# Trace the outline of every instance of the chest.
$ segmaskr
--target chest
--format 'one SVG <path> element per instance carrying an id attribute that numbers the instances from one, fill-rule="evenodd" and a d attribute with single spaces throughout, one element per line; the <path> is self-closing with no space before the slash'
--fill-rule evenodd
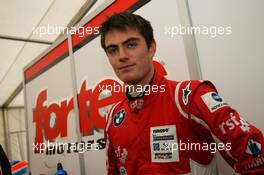
<path id="1" fill-rule="evenodd" d="M 146 159 L 152 159 L 152 163 L 154 161 L 162 162 L 175 161 L 179 158 L 178 152 L 171 153 L 174 145 L 178 144 L 179 140 L 184 141 L 188 141 L 188 120 L 181 116 L 174 102 L 168 97 L 164 95 L 156 98 L 137 112 L 133 112 L 129 107 L 129 105 L 125 104 L 119 109 L 113 117 L 112 126 L 110 131 L 110 135 L 112 143 L 115 148 L 126 148 L 131 153 L 137 155 L 146 155 Z M 118 120 L 120 111 L 122 111 L 122 120 Z M 122 121 L 118 126 L 115 124 L 117 120 Z"/>

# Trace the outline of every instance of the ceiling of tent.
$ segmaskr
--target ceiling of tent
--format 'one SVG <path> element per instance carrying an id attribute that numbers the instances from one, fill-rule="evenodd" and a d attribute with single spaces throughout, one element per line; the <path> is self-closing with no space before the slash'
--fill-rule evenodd
<path id="1" fill-rule="evenodd" d="M 33 60 L 46 49 L 59 37 L 60 33 L 55 31 L 53 34 L 40 35 L 37 31 L 41 27 L 53 26 L 66 27 L 75 19 L 81 16 L 79 11 L 84 11 L 83 9 L 89 10 L 95 4 L 96 0 L 47 0 L 43 1 L 29 0 L 22 1 L 16 0 L 0 0 L 0 46 L 1 50 L 0 55 L 0 107 L 6 104 L 12 95 L 12 94 L 16 94 L 16 98 L 10 102 L 10 106 L 24 106 L 23 90 L 18 93 L 15 93 L 21 86 L 23 79 L 23 69 L 27 64 Z"/>

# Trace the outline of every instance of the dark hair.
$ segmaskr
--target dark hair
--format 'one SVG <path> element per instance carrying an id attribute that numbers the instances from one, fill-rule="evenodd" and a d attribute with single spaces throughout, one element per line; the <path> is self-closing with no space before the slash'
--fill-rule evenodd
<path id="1" fill-rule="evenodd" d="M 123 12 L 115 14 L 107 19 L 101 26 L 100 28 L 101 38 L 101 45 L 104 50 L 105 48 L 105 37 L 108 32 L 115 29 L 123 31 L 127 30 L 129 28 L 135 28 L 144 38 L 148 47 L 149 48 L 151 44 L 154 40 L 153 33 L 153 29 L 149 21 L 148 21 L 139 15 L 137 15 L 127 11 L 126 11 L 124 12 Z"/>

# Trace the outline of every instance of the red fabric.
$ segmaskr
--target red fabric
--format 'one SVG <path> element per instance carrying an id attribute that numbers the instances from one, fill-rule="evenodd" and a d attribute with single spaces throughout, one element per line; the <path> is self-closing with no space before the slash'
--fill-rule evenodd
<path id="1" fill-rule="evenodd" d="M 245 165 L 260 158 L 252 155 L 246 152 L 249 138 L 261 144 L 261 153 L 263 156 L 263 137 L 260 131 L 249 123 L 246 132 L 241 129 L 241 123 L 239 114 L 222 100 L 217 94 L 213 85 L 209 82 L 192 81 L 180 82 L 169 81 L 160 75 L 156 74 L 151 85 L 165 86 L 165 92 L 153 92 L 140 98 L 144 100 L 144 108 L 134 111 L 129 108 L 130 103 L 127 98 L 123 100 L 111 109 L 107 118 L 107 122 L 105 134 L 107 153 L 107 167 L 108 175 L 124 174 L 131 175 L 167 175 L 182 174 L 191 172 L 190 163 L 191 160 L 203 165 L 208 165 L 213 159 L 214 154 L 207 150 L 176 150 L 178 155 L 171 155 L 175 160 L 158 153 L 167 139 L 176 138 L 178 146 L 181 143 L 205 143 L 210 144 L 219 141 L 225 144 L 229 143 L 231 150 L 224 152 L 223 156 L 230 165 L 237 171 L 243 173 L 263 173 L 263 164 L 251 169 L 245 170 Z M 208 105 L 204 98 L 208 97 L 210 103 L 210 95 L 214 96 L 216 107 Z M 169 131 L 176 127 L 175 137 Z M 158 138 L 162 141 L 152 141 Z M 164 162 L 156 162 L 160 160 Z M 229 120 L 232 116 L 232 121 Z M 170 153 L 170 150 L 165 153 Z M 202 173 L 198 171 L 197 174 Z M 156 152 L 150 149 L 156 150 Z"/>

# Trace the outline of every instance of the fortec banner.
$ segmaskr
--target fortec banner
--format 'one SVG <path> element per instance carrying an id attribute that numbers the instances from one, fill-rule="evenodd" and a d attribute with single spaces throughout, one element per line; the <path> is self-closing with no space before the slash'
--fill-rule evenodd
<path id="1" fill-rule="evenodd" d="M 176 2 L 170 1 L 165 4 L 158 0 L 148 1 L 150 0 L 116 0 L 107 6 L 103 4 L 97 13 L 87 18 L 87 22 L 82 21 L 82 29 L 49 48 L 45 53 L 24 69 L 24 78 L 27 119 L 30 170 L 33 175 L 44 174 L 55 174 L 57 162 L 61 162 L 64 168 L 70 174 L 101 175 L 106 174 L 105 161 L 105 144 L 103 132 L 106 120 L 105 116 L 112 105 L 124 98 L 123 84 L 115 76 L 113 71 L 103 50 L 100 45 L 100 37 L 98 37 L 98 28 L 103 21 L 114 13 L 129 10 L 141 15 L 151 21 L 158 46 L 158 52 L 156 53 L 154 65 L 157 71 L 166 76 L 166 72 L 160 62 L 163 62 L 167 71 L 169 72 L 168 78 L 188 79 L 189 78 L 186 58 L 181 36 L 174 38 L 165 35 L 165 33 L 170 25 L 175 26 L 179 24 L 179 20 L 178 13 L 174 10 L 178 8 Z M 167 9 L 161 18 L 156 12 L 161 6 Z M 84 33 L 85 28 L 94 29 L 93 33 L 90 32 Z M 72 47 L 69 47 L 69 41 L 72 41 Z M 170 22 L 165 23 L 164 17 Z M 180 67 L 177 70 L 174 66 Z"/>
<path id="2" fill-rule="evenodd" d="M 43 89 L 38 93 L 33 112 L 33 122 L 36 128 L 34 148 L 34 153 L 44 153 L 47 155 L 67 153 L 78 152 L 78 153 L 94 149 L 99 150 L 105 148 L 104 138 L 101 138 L 96 141 L 92 140 L 88 141 L 88 144 L 82 143 L 54 143 L 54 140 L 59 137 L 68 137 L 67 129 L 67 125 L 69 113 L 74 109 L 73 101 L 73 97 L 60 101 L 48 102 L 48 89 Z M 99 112 L 100 108 L 108 107 L 108 108 L 125 97 L 124 93 L 126 86 L 113 79 L 104 79 L 92 89 L 87 89 L 86 84 L 86 80 L 83 81 L 81 88 L 77 96 L 79 112 L 79 123 L 80 127 L 79 129 L 82 136 L 93 135 L 95 130 L 100 132 L 104 129 L 106 120 L 104 115 Z M 163 66 L 158 61 L 154 61 L 155 70 L 160 74 L 165 76 L 167 74 Z M 111 95 L 100 100 L 100 95 L 111 91 Z M 54 122 L 53 126 L 50 125 L 52 119 Z M 44 144 L 44 138 L 48 142 Z"/>

